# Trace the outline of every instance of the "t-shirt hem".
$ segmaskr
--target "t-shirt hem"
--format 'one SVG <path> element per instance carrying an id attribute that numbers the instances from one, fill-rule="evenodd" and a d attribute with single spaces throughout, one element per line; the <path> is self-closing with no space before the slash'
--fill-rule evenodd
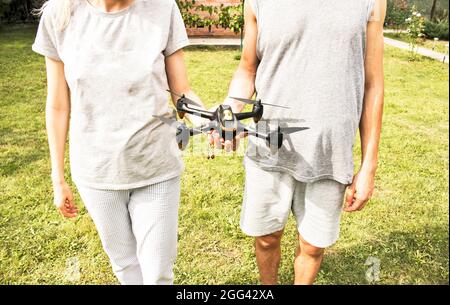
<path id="1" fill-rule="evenodd" d="M 259 167 L 264 170 L 271 171 L 279 171 L 284 172 L 289 174 L 296 180 L 303 183 L 313 183 L 322 180 L 327 180 L 327 179 L 336 181 L 344 185 L 348 185 L 352 183 L 352 179 L 347 177 L 338 176 L 333 174 L 324 174 L 311 177 L 299 175 L 298 173 L 291 169 L 281 166 L 275 166 L 263 164 L 262 166 L 258 165 L 255 161 L 252 160 L 248 158 L 244 158 L 244 164 L 249 161 L 253 163 L 254 165 Z"/>
<path id="2" fill-rule="evenodd" d="M 37 53 L 46 57 L 59 61 L 61 61 L 60 57 L 53 51 L 49 50 L 49 49 L 39 45 L 35 44 L 32 45 L 32 50 Z"/>
<path id="3" fill-rule="evenodd" d="M 77 185 L 81 185 L 87 187 L 95 189 L 108 190 L 128 190 L 142 187 L 166 181 L 181 175 L 184 169 L 180 169 L 182 170 L 175 171 L 163 176 L 160 176 L 149 179 L 131 183 L 123 184 L 96 183 L 88 182 L 78 178 L 72 177 L 73 182 Z"/>
<path id="4" fill-rule="evenodd" d="M 186 47 L 190 45 L 189 39 L 184 39 L 174 45 L 173 47 L 167 48 L 164 52 L 164 56 L 167 57 L 173 54 L 177 51 Z"/>

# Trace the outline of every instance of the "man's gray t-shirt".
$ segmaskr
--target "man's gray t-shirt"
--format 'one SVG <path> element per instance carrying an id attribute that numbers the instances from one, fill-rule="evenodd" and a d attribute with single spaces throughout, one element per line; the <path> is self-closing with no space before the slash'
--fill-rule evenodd
<path id="1" fill-rule="evenodd" d="M 256 161 L 260 168 L 290 172 L 298 181 L 311 182 L 323 179 L 332 179 L 344 184 L 351 183 L 353 175 L 353 147 L 362 112 L 364 93 L 364 63 L 367 25 L 374 6 L 374 0 L 250 0 L 257 19 L 258 36 L 257 41 L 257 54 L 260 61 L 257 71 L 255 84 L 258 98 L 264 102 L 287 106 L 290 110 L 265 106 L 263 119 L 273 120 L 271 127 L 276 127 L 276 121 L 280 120 L 279 126 L 306 126 L 310 129 L 292 134 L 287 137 L 278 153 L 271 153 L 263 139 L 250 138 L 246 161 Z"/>
<path id="2" fill-rule="evenodd" d="M 181 15 L 174 0 L 136 0 L 126 9 L 111 13 L 104 12 L 91 4 L 86 0 L 75 0 L 69 25 L 62 31 L 57 27 L 56 20 L 55 0 L 52 0 L 43 12 L 33 49 L 36 52 L 64 63 L 65 75 L 71 93 L 71 112 L 69 142 L 71 171 L 74 182 L 101 189 L 126 189 L 140 187 L 173 178 L 182 172 L 183 166 L 180 153 L 175 140 L 175 131 L 154 117 L 168 112 L 167 78 L 165 68 L 165 58 L 188 44 L 188 39 Z"/>

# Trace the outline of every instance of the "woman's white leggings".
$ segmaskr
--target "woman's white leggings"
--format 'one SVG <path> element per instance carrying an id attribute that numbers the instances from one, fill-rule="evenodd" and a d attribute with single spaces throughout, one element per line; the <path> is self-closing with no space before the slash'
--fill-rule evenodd
<path id="1" fill-rule="evenodd" d="M 80 185 L 76 185 L 83 201 L 97 228 L 103 247 L 111 262 L 113 271 L 121 284 L 173 284 L 173 266 L 176 258 L 177 250 L 178 211 L 180 195 L 180 176 L 163 182 L 135 189 L 114 191 L 95 189 Z"/>

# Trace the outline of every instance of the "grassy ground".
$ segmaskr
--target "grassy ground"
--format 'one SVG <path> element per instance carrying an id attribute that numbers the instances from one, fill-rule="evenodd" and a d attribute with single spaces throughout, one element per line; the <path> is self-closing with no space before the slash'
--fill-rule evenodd
<path id="1" fill-rule="evenodd" d="M 447 41 L 440 40 L 435 42 L 435 41 L 430 39 L 426 39 L 424 40 L 420 40 L 419 42 L 419 46 L 422 47 L 433 50 L 437 52 L 444 53 L 448 53 L 448 46 L 449 42 Z M 384 35 L 387 37 L 405 42 L 409 43 L 409 41 L 407 35 L 403 33 L 385 33 Z"/>
<path id="2" fill-rule="evenodd" d="M 365 284 L 366 260 L 371 256 L 381 260 L 380 284 L 449 284 L 448 223 L 448 65 L 425 59 L 409 63 L 407 53 L 387 47 L 386 58 L 386 95 L 385 117 L 376 192 L 373 199 L 364 212 L 343 215 L 341 240 L 328 251 L 318 278 L 318 284 Z M 66 273 L 67 267 L 75 259 L 79 265 L 82 277 L 77 283 L 116 283 L 90 218 L 84 209 L 76 220 L 62 220 L 53 207 L 44 121 L 45 75 L 43 58 L 31 53 L 30 46 L 34 33 L 33 29 L 18 29 L 0 32 L 0 276 L 0 283 L 57 284 L 72 283 Z M 253 249 L 252 240 L 241 233 L 238 225 L 243 186 L 243 170 L 240 156 L 219 156 L 213 161 L 207 161 L 205 157 L 185 156 L 186 170 L 182 180 L 182 199 L 180 212 L 179 255 L 176 265 L 176 284 L 258 283 L 258 278 Z M 186 54 L 192 86 L 203 99 L 211 105 L 225 96 L 229 80 L 238 62 L 234 58 L 236 50 L 219 48 L 189 49 Z M 291 284 L 293 275 L 292 262 L 296 242 L 294 221 L 290 219 L 283 242 L 283 256 L 280 272 L 280 283 Z M 355 156 L 359 156 L 359 148 L 355 148 Z M 82 206 L 77 194 L 77 202 Z"/>

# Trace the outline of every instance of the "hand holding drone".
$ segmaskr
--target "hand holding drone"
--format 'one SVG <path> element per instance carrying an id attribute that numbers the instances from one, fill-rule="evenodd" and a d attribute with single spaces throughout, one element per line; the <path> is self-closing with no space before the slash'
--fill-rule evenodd
<path id="1" fill-rule="evenodd" d="M 285 136 L 296 132 L 310 129 L 307 127 L 279 127 L 275 130 L 266 132 L 262 132 L 240 122 L 242 120 L 252 118 L 256 124 L 262 119 L 265 104 L 267 106 L 286 108 L 288 107 L 264 103 L 260 100 L 254 100 L 231 97 L 231 98 L 247 104 L 253 105 L 252 112 L 234 113 L 229 105 L 221 105 L 213 112 L 196 108 L 202 105 L 188 98 L 183 94 L 178 94 L 167 90 L 172 94 L 179 97 L 176 106 L 177 113 L 182 120 L 187 112 L 188 114 L 208 119 L 209 123 L 198 127 L 188 128 L 185 124 L 163 116 L 155 116 L 165 123 L 177 127 L 176 140 L 180 149 L 183 150 L 187 147 L 190 137 L 199 134 L 207 134 L 213 131 L 218 132 L 225 141 L 232 141 L 237 135 L 241 133 L 263 139 L 272 151 L 281 148 Z M 209 157 L 214 159 L 214 154 Z"/>

